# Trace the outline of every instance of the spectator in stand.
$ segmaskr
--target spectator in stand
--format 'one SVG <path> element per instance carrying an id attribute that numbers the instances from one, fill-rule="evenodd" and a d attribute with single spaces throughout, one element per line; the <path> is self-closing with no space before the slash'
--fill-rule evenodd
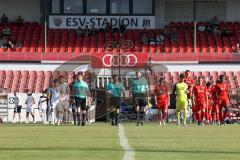
<path id="1" fill-rule="evenodd" d="M 22 25 L 24 21 L 22 17 L 21 16 L 18 16 L 17 20 L 16 18 L 16 24 L 21 25 Z"/>
<path id="2" fill-rule="evenodd" d="M 236 48 L 233 49 L 233 52 L 236 53 L 240 53 L 240 42 L 239 42 L 236 44 Z"/>
<path id="3" fill-rule="evenodd" d="M 143 44 L 148 44 L 148 38 L 146 32 L 143 32 L 142 37 L 141 39 Z"/>
<path id="4" fill-rule="evenodd" d="M 7 48 L 7 44 L 8 42 L 5 36 L 4 35 L 3 39 L 0 40 L 0 48 L 2 48 L 6 49 Z"/>
<path id="5" fill-rule="evenodd" d="M 108 22 L 105 27 L 105 32 L 109 32 L 112 33 L 112 24 L 109 22 Z"/>
<path id="6" fill-rule="evenodd" d="M 123 21 L 122 21 L 119 26 L 120 32 L 122 34 L 126 31 L 126 27 L 127 27 L 124 23 Z"/>
<path id="7" fill-rule="evenodd" d="M 170 33 L 169 35 L 172 42 L 177 42 L 178 38 L 178 34 L 176 30 L 176 28 L 174 28 Z"/>
<path id="8" fill-rule="evenodd" d="M 150 34 L 149 40 L 148 40 L 150 45 L 155 45 L 156 43 L 156 37 L 152 31 Z"/>
<path id="9" fill-rule="evenodd" d="M 2 31 L 3 36 L 11 36 L 11 28 L 7 27 L 8 28 L 4 28 Z"/>
<path id="10" fill-rule="evenodd" d="M 86 37 L 87 36 L 91 36 L 91 31 L 88 26 L 87 24 L 86 27 L 84 31 Z"/>
<path id="11" fill-rule="evenodd" d="M 76 31 L 76 33 L 77 37 L 83 36 L 81 37 L 83 37 L 85 33 L 84 34 L 84 30 L 80 27 L 78 27 Z"/>
<path id="12" fill-rule="evenodd" d="M 91 31 L 90 32 L 91 37 L 92 36 L 96 36 L 98 32 L 95 28 L 96 27 L 92 27 Z"/>
<path id="13" fill-rule="evenodd" d="M 162 32 L 158 32 L 160 33 L 156 35 L 156 44 L 161 44 L 161 46 L 164 42 L 164 34 Z"/>
<path id="14" fill-rule="evenodd" d="M 217 16 L 214 16 L 210 23 L 210 24 L 212 27 L 213 29 L 215 26 L 219 26 L 219 21 Z"/>
<path id="15" fill-rule="evenodd" d="M 200 32 L 204 32 L 206 29 L 206 27 L 202 25 L 198 27 L 198 31 Z"/>
<path id="16" fill-rule="evenodd" d="M 1 23 L 4 24 L 8 23 L 9 21 L 8 16 L 7 18 L 6 14 L 3 14 L 1 18 Z"/>

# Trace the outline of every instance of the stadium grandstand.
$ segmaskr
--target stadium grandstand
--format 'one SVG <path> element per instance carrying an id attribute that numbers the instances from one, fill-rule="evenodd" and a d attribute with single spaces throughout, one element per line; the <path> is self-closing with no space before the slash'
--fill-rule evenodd
<path id="1" fill-rule="evenodd" d="M 94 151 L 91 156 L 84 154 L 89 150 L 84 148 L 74 148 L 75 143 L 82 144 L 68 131 L 75 132 L 75 128 L 66 129 L 58 128 L 62 132 L 72 136 L 60 145 L 49 147 L 57 154 L 52 159 L 62 159 L 60 150 L 65 150 L 71 160 L 76 158 L 71 150 L 78 155 L 83 156 L 90 160 L 97 159 L 99 154 L 101 159 L 112 159 L 113 155 L 117 155 L 116 159 L 122 159 L 122 155 L 119 151 L 124 152 L 123 160 L 146 159 L 158 159 L 160 154 L 166 155 L 159 159 L 190 159 L 237 159 L 240 155 L 238 142 L 230 139 L 231 147 L 218 147 L 226 145 L 228 128 L 217 128 L 217 126 L 229 126 L 232 136 L 239 141 L 239 129 L 234 125 L 239 125 L 240 121 L 240 18 L 239 14 L 240 0 L 6 0 L 0 0 L 0 126 L 3 122 L 3 133 L 0 138 L 8 136 L 8 125 L 13 127 L 16 133 L 24 134 L 28 132 L 38 135 L 49 131 L 50 135 L 55 133 L 54 128 L 44 128 L 45 124 L 56 125 L 69 125 L 84 126 L 99 121 L 80 133 L 84 136 L 89 136 L 96 140 L 94 144 L 87 140 L 81 143 Z M 161 133 L 170 135 L 167 139 L 172 146 L 151 146 L 152 142 L 141 144 L 132 136 L 151 141 L 151 133 L 153 137 L 159 130 L 155 129 L 155 121 L 160 126 L 173 126 L 172 122 L 176 122 L 179 126 L 183 121 L 183 126 L 190 126 L 188 132 L 170 127 Z M 5 141 L 11 147 L 4 149 L 0 149 L 0 159 L 16 159 L 10 156 L 9 150 L 14 150 L 15 142 L 3 140 L 0 145 L 5 147 Z M 112 126 L 118 126 L 118 136 L 120 140 L 120 148 L 118 142 L 111 145 L 108 138 L 115 134 L 115 129 L 108 129 L 102 122 L 112 121 Z M 189 136 L 184 137 L 183 147 L 173 144 L 171 135 L 175 135 L 181 132 Z M 189 142 L 193 135 L 202 136 L 210 142 L 198 141 Z M 133 122 L 137 122 L 137 126 L 147 125 L 139 134 L 131 126 Z M 93 133 L 99 133 L 104 140 L 102 149 L 97 144 L 99 139 Z M 51 159 L 43 154 L 27 153 L 30 158 L 36 155 L 45 160 Z M 32 116 L 33 125 L 23 124 L 15 124 L 17 118 L 21 122 L 29 123 L 29 116 Z M 195 128 L 195 124 L 200 126 L 217 125 L 212 128 L 203 128 L 204 132 Z M 16 142 L 21 152 L 18 159 L 26 159 L 21 145 Z M 40 147 L 35 150 L 47 153 L 43 143 L 39 141 Z M 210 141 L 208 136 L 219 132 L 223 134 L 216 134 L 222 143 L 211 137 Z M 35 139 L 28 144 L 34 148 Z M 24 126 L 23 130 L 19 130 L 18 125 Z M 203 95 L 199 99 L 198 90 Z M 72 142 L 64 148 L 67 141 Z M 162 94 L 167 97 L 162 101 Z M 221 145 L 212 147 L 213 143 Z M 195 145 L 200 143 L 204 148 Z M 164 107 L 160 106 L 160 102 L 164 103 Z M 25 126 L 32 129 L 26 131 Z M 54 138 L 48 141 L 54 143 Z M 181 149 L 186 146 L 186 150 Z M 75 138 L 76 142 L 71 141 Z"/>

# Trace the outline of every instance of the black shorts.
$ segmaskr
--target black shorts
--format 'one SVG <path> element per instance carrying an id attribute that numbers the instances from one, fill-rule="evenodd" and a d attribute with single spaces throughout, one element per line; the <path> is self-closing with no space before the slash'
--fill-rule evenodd
<path id="1" fill-rule="evenodd" d="M 79 98 L 75 97 L 76 108 L 79 108 L 79 106 L 81 110 L 87 110 L 86 102 L 86 98 Z"/>
<path id="2" fill-rule="evenodd" d="M 14 113 L 21 113 L 22 106 L 18 106 L 14 108 Z"/>
<path id="3" fill-rule="evenodd" d="M 111 102 L 109 102 L 110 104 L 109 103 L 110 107 L 112 107 L 117 109 L 121 108 L 120 107 L 121 100 L 120 97 L 110 97 L 109 101 Z"/>
<path id="4" fill-rule="evenodd" d="M 135 107 L 139 106 L 140 107 L 145 107 L 147 104 L 147 97 L 145 93 L 139 93 L 137 94 L 133 94 L 132 99 L 133 106 Z"/>

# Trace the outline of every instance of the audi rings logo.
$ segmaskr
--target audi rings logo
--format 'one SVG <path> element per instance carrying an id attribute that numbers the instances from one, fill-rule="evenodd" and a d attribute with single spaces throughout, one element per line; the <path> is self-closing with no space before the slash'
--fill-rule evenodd
<path id="1" fill-rule="evenodd" d="M 102 61 L 104 66 L 107 67 L 132 67 L 136 65 L 137 63 L 137 57 L 135 55 L 131 54 L 125 54 L 115 55 L 107 54 L 103 56 Z"/>

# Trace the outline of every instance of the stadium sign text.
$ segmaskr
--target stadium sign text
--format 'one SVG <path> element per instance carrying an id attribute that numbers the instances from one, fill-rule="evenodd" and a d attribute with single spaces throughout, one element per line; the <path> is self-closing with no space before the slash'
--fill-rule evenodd
<path id="1" fill-rule="evenodd" d="M 55 16 L 51 15 L 50 17 L 49 15 L 49 27 L 52 28 L 71 29 L 75 29 L 79 27 L 85 28 L 87 25 L 90 29 L 91 27 L 100 28 L 104 28 L 108 22 L 111 22 L 113 27 L 118 27 L 120 23 L 124 23 L 127 27 L 127 28 L 134 29 L 153 28 L 155 28 L 155 17 L 153 16 Z"/>

